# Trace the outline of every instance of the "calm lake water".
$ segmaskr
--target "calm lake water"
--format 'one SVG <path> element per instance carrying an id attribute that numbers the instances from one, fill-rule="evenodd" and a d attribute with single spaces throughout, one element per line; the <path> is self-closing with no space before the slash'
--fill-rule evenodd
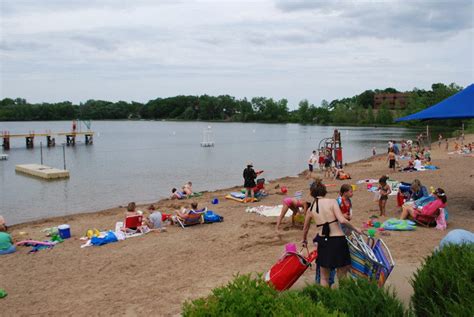
<path id="1" fill-rule="evenodd" d="M 0 161 L 0 214 L 11 224 L 47 217 L 99 210 L 125 204 L 130 201 L 149 203 L 168 196 L 172 187 L 179 187 L 190 179 L 195 191 L 210 190 L 243 184 L 242 171 L 248 161 L 253 161 L 255 169 L 266 170 L 263 175 L 267 180 L 285 176 L 295 176 L 307 167 L 307 160 L 322 138 L 330 137 L 335 127 L 327 126 L 306 126 L 294 124 L 221 123 L 146 121 L 94 121 L 91 128 L 95 133 L 93 145 L 85 146 L 82 137 L 76 147 L 65 147 L 66 165 L 71 177 L 66 180 L 46 181 L 15 173 L 15 164 L 40 163 L 40 140 L 45 146 L 46 138 L 36 138 L 34 149 L 26 149 L 24 138 L 12 139 L 7 161 Z M 345 162 L 355 161 L 370 156 L 372 147 L 376 145 L 378 152 L 385 151 L 387 139 L 412 138 L 416 131 L 400 128 L 364 128 L 340 127 Z M 39 133 L 49 130 L 54 132 L 71 131 L 71 121 L 49 122 L 0 122 L 0 131 L 7 130 L 12 134 L 33 131 Z M 66 137 L 56 136 L 56 147 L 50 148 L 43 147 L 43 164 L 63 169 L 63 144 Z M 215 147 L 207 148 L 200 147 L 204 130 L 208 125 L 212 125 Z"/>

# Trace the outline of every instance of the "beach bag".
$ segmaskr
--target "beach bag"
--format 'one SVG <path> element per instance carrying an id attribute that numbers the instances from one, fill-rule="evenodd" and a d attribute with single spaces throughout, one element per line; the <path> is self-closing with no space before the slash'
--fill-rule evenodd
<path id="1" fill-rule="evenodd" d="M 225 218 L 219 215 L 214 213 L 213 211 L 209 210 L 205 212 L 203 216 L 204 219 L 204 223 L 207 223 L 222 222 L 224 219 Z"/>
<path id="2" fill-rule="evenodd" d="M 282 257 L 278 261 L 265 275 L 265 281 L 274 286 L 276 290 L 281 291 L 289 289 L 299 278 L 317 257 L 317 251 L 313 250 L 311 253 L 307 248 L 307 255 L 305 258 L 300 252 L 286 251 Z"/>

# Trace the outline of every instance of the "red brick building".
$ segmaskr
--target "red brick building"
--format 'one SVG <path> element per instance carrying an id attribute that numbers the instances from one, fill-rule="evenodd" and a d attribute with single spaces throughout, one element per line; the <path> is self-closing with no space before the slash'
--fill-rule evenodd
<path id="1" fill-rule="evenodd" d="M 374 109 L 378 110 L 382 108 L 382 104 L 386 104 L 387 105 L 389 110 L 405 109 L 407 105 L 409 94 L 407 93 L 383 93 L 379 94 L 375 94 L 374 99 Z"/>

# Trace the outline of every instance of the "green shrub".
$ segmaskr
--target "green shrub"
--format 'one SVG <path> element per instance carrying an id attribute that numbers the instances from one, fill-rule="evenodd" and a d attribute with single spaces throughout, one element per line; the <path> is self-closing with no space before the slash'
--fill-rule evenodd
<path id="1" fill-rule="evenodd" d="M 474 316 L 474 246 L 465 244 L 463 245 L 449 245 L 427 257 L 423 266 L 417 270 L 411 283 L 413 287 L 414 291 L 411 302 L 414 311 L 417 316 Z"/>
<path id="2" fill-rule="evenodd" d="M 183 316 L 291 316 L 344 316 L 337 313 L 328 313 L 326 309 L 320 304 L 314 303 L 311 299 L 296 292 L 286 292 L 280 293 L 270 286 L 260 277 L 254 279 L 247 275 L 238 276 L 226 286 L 217 288 L 213 290 L 211 295 L 207 297 L 184 303 L 183 308 Z"/>
<path id="3" fill-rule="evenodd" d="M 345 313 L 349 316 L 362 316 L 366 317 L 377 316 L 403 316 L 407 315 L 402 304 L 396 297 L 393 291 L 388 289 L 380 288 L 375 284 L 363 279 L 354 280 L 352 279 L 345 279 L 340 281 L 339 288 L 331 289 L 317 285 L 311 285 L 304 288 L 302 292 L 305 295 L 310 297 L 313 301 L 322 303 L 327 309 L 334 310 L 338 310 Z"/>

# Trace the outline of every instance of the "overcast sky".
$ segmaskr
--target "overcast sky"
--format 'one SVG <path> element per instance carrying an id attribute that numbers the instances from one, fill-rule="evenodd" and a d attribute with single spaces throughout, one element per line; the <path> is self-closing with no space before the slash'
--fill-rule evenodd
<path id="1" fill-rule="evenodd" d="M 74 0 L 0 0 L 0 97 L 25 98 L 30 102 L 54 102 L 68 100 L 76 103 L 90 99 L 117 100 L 146 102 L 151 99 L 178 95 L 227 94 L 241 98 L 259 96 L 289 99 L 290 108 L 296 108 L 299 101 L 305 98 L 318 106 L 323 98 L 327 100 L 352 96 L 368 89 L 392 87 L 403 91 L 416 87 L 428 90 L 433 82 L 456 83 L 464 87 L 474 82 L 474 0 L 349 1 L 345 0 L 242 1 Z"/>

